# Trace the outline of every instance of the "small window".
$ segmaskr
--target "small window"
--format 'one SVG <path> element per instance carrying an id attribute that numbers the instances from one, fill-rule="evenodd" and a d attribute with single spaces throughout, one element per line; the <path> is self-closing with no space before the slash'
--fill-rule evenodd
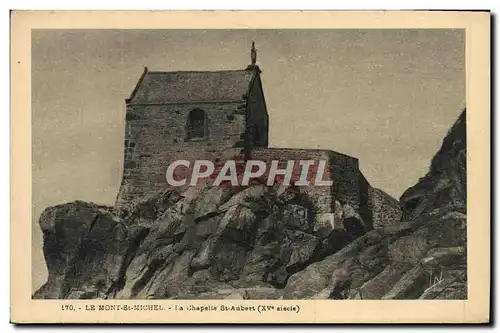
<path id="1" fill-rule="evenodd" d="M 194 109 L 189 113 L 187 126 L 188 134 L 188 139 L 197 138 L 202 138 L 206 136 L 206 119 L 205 112 L 200 109 Z"/>

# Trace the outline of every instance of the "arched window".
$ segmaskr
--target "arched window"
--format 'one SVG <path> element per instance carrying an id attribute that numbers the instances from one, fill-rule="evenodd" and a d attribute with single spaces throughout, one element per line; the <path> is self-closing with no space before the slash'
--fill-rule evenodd
<path id="1" fill-rule="evenodd" d="M 206 133 L 206 119 L 205 112 L 200 109 L 194 109 L 189 113 L 187 126 L 188 138 L 201 138 L 205 137 Z"/>

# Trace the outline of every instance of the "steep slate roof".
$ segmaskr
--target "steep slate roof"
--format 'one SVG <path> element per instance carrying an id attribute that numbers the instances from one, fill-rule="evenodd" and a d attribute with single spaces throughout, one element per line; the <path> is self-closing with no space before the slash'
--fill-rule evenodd
<path id="1" fill-rule="evenodd" d="M 158 104 L 181 103 L 204 102 L 219 102 L 242 101 L 244 93 L 247 94 L 252 80 L 257 71 L 250 70 L 210 71 L 188 71 L 166 72 L 149 72 L 146 67 L 142 76 L 127 103 L 132 104 Z"/>

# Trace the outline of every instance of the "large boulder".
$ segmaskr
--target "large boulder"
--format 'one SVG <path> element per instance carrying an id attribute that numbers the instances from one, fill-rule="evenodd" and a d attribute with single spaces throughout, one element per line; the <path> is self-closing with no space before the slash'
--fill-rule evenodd
<path id="1" fill-rule="evenodd" d="M 111 213 L 109 208 L 79 201 L 47 208 L 41 215 L 40 224 L 44 239 L 44 253 L 49 273 L 48 281 L 34 294 L 33 298 L 106 298 L 109 291 L 120 278 L 120 270 L 129 246 L 130 231 L 123 221 Z"/>

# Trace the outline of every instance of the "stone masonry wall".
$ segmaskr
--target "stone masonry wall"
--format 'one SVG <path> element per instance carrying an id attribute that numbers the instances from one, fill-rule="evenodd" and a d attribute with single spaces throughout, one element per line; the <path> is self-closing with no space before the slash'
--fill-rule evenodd
<path id="1" fill-rule="evenodd" d="M 279 167 L 281 169 L 285 169 L 289 160 L 295 160 L 297 165 L 299 160 L 313 160 L 317 161 L 322 160 L 327 160 L 326 168 L 328 172 L 330 168 L 329 161 L 329 152 L 320 150 L 294 149 L 268 148 L 255 148 L 252 153 L 251 159 L 263 160 L 270 166 L 272 160 L 280 160 Z M 332 207 L 334 200 L 331 187 L 327 186 L 311 186 L 303 186 L 299 187 L 300 190 L 311 198 L 313 204 L 316 208 L 318 213 L 329 213 L 332 211 Z M 328 176 L 323 180 L 329 180 Z"/>
<path id="2" fill-rule="evenodd" d="M 344 204 L 346 203 L 359 210 L 360 204 L 360 189 L 359 180 L 358 159 L 329 150 L 295 149 L 269 148 L 265 149 L 261 148 L 257 148 L 253 150 L 252 158 L 260 160 L 280 160 L 279 167 L 284 169 L 288 160 L 293 160 L 297 161 L 304 160 L 327 160 L 326 169 L 328 173 L 322 180 L 333 180 L 333 186 L 304 186 L 298 187 L 301 193 L 306 194 L 310 199 L 315 211 L 313 212 L 318 224 L 330 224 L 335 228 L 340 228 L 343 226 L 337 224 L 334 217 L 335 201 L 339 201 Z"/>
<path id="3" fill-rule="evenodd" d="M 350 156 L 332 151 L 329 152 L 330 161 L 329 165 L 331 169 L 333 183 L 332 192 L 336 199 L 343 204 L 347 203 L 348 204 L 357 210 L 360 208 L 360 178 L 359 163 L 358 159 Z"/>
<path id="4" fill-rule="evenodd" d="M 124 172 L 121 185 L 116 204 L 119 207 L 134 198 L 147 196 L 155 193 L 165 185 L 165 175 L 166 169 L 171 162 L 177 159 L 188 159 L 217 158 L 222 150 L 232 147 L 240 141 L 246 125 L 245 116 L 236 108 L 242 103 L 200 103 L 196 104 L 140 105 L 128 105 L 126 113 L 124 164 Z M 205 138 L 187 139 L 187 121 L 189 113 L 196 108 L 202 109 L 206 113 L 208 133 Z"/>
<path id="5" fill-rule="evenodd" d="M 333 187 L 325 186 L 305 186 L 300 188 L 313 200 L 314 205 L 317 209 L 318 213 L 331 213 L 333 210 L 333 205 L 336 200 L 347 203 L 356 209 L 360 207 L 358 177 L 359 172 L 357 159 L 343 154 L 328 150 L 296 149 L 268 148 L 266 149 L 259 148 L 255 148 L 251 158 L 273 160 L 281 160 L 280 168 L 285 168 L 288 160 L 293 160 L 297 161 L 302 160 L 327 160 L 326 166 L 329 174 L 324 180 L 333 180 Z"/>
<path id="6" fill-rule="evenodd" d="M 399 223 L 401 219 L 402 214 L 402 210 L 400 209 L 399 202 L 381 190 L 371 187 L 369 189 L 369 199 L 372 212 L 373 216 L 373 228 L 380 228 L 384 226 Z"/>

